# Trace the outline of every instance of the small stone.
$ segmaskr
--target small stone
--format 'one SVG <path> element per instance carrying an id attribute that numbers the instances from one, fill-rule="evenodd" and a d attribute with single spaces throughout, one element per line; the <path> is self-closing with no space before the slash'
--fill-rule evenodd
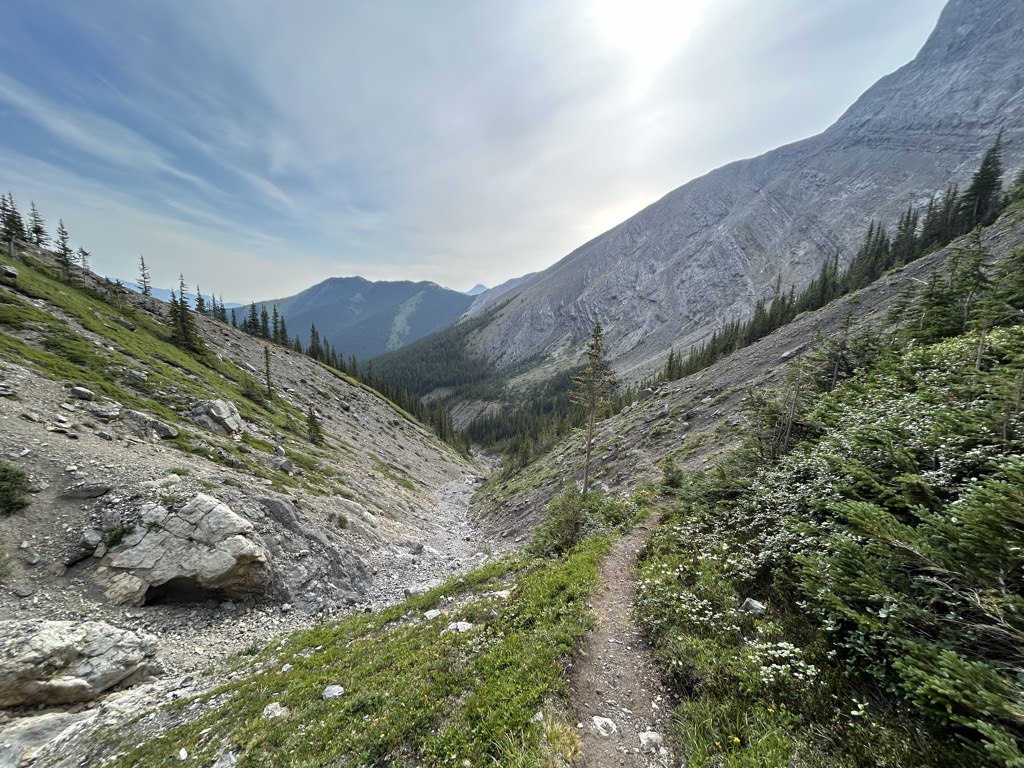
<path id="1" fill-rule="evenodd" d="M 639 733 L 640 749 L 646 753 L 657 753 L 662 744 L 663 738 L 659 733 L 652 731 L 647 731 Z"/>
<path id="2" fill-rule="evenodd" d="M 446 632 L 455 632 L 462 633 L 472 630 L 474 625 L 472 623 L 461 621 L 450 623 L 445 631 Z"/>
<path id="3" fill-rule="evenodd" d="M 290 714 L 290 710 L 277 702 L 272 702 L 263 709 L 262 715 L 264 718 L 271 719 L 282 717 L 286 717 Z"/>
<path id="4" fill-rule="evenodd" d="M 286 673 L 290 671 L 294 668 L 292 664 L 290 663 L 285 663 L 281 668 L 281 673 Z"/>
<path id="5" fill-rule="evenodd" d="M 593 716 L 592 719 L 593 725 L 596 731 L 603 737 L 608 737 L 617 732 L 617 726 L 611 719 L 600 716 Z"/>
<path id="6" fill-rule="evenodd" d="M 431 621 L 441 616 L 442 612 L 437 609 L 430 609 L 424 613 L 424 617 L 427 621 Z"/>
<path id="7" fill-rule="evenodd" d="M 185 762 L 188 758 L 188 753 L 185 748 L 181 748 L 178 753 L 177 757 L 178 761 Z"/>
<path id="8" fill-rule="evenodd" d="M 766 611 L 766 606 L 760 602 L 751 598 L 746 598 L 742 604 L 740 610 L 757 618 L 762 617 Z"/>
<path id="9" fill-rule="evenodd" d="M 69 394 L 73 399 L 76 399 L 90 401 L 95 400 L 95 393 L 84 387 L 78 386 L 70 387 Z"/>
<path id="10" fill-rule="evenodd" d="M 345 692 L 344 688 L 340 685 L 327 685 L 322 693 L 322 698 L 326 700 L 341 698 Z"/>

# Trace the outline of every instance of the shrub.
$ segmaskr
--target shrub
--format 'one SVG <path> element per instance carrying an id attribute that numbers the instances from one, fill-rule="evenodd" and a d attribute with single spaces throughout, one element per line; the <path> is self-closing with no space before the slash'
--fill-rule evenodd
<path id="1" fill-rule="evenodd" d="M 28 482 L 24 471 L 0 459 L 0 516 L 5 516 L 13 514 L 28 505 Z"/>
<path id="2" fill-rule="evenodd" d="M 597 528 L 596 520 L 588 507 L 587 499 L 576 487 L 569 487 L 549 503 L 547 518 L 537 529 L 529 547 L 532 553 L 542 556 L 549 556 L 563 554 L 581 542 L 586 536 Z"/>

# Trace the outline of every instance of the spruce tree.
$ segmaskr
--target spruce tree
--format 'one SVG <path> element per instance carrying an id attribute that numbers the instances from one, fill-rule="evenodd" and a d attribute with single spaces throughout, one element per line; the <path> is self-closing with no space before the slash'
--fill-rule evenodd
<path id="1" fill-rule="evenodd" d="M 89 269 L 89 258 L 91 257 L 91 253 L 83 247 L 80 246 L 76 252 L 76 259 L 82 270 L 87 272 Z"/>
<path id="2" fill-rule="evenodd" d="M 193 353 L 202 354 L 206 349 L 187 298 L 187 287 L 184 281 L 183 275 L 179 275 L 179 292 L 176 300 L 172 291 L 171 302 L 172 340 L 180 348 Z"/>
<path id="3" fill-rule="evenodd" d="M 306 418 L 307 436 L 310 443 L 317 446 L 323 445 L 325 441 L 324 431 L 311 403 L 307 412 Z"/>
<path id="4" fill-rule="evenodd" d="M 73 262 L 73 252 L 69 244 L 69 235 L 63 223 L 62 219 L 59 219 L 57 231 L 57 254 L 63 277 L 65 282 L 69 282 L 71 277 L 71 269 Z"/>
<path id="5" fill-rule="evenodd" d="M 149 269 L 145 261 L 144 256 L 140 255 L 139 264 L 139 279 L 137 285 L 142 295 L 147 296 L 151 296 L 152 292 L 152 282 Z"/>
<path id="6" fill-rule="evenodd" d="M 981 165 L 972 178 L 971 184 L 960 199 L 959 216 L 959 234 L 968 232 L 978 226 L 984 226 L 992 223 L 1002 208 L 1002 146 L 1000 133 L 992 147 L 984 155 Z"/>
<path id="7" fill-rule="evenodd" d="M 44 221 L 40 215 L 34 201 L 31 204 L 29 228 L 30 239 L 33 244 L 41 248 L 46 247 L 49 243 L 49 238 L 46 232 Z"/>
<path id="8" fill-rule="evenodd" d="M 603 330 L 600 323 L 594 323 L 587 347 L 587 365 L 573 380 L 574 387 L 569 396 L 571 402 L 582 407 L 586 417 L 586 431 L 584 475 L 582 492 L 584 496 L 589 492 L 590 478 L 590 468 L 593 446 L 593 434 L 596 421 L 601 409 L 610 402 L 609 395 L 616 382 L 614 374 L 605 362 L 604 354 Z"/>
<path id="9" fill-rule="evenodd" d="M 197 283 L 195 306 L 195 313 L 202 315 L 206 315 L 208 312 L 207 306 L 199 286 Z"/>

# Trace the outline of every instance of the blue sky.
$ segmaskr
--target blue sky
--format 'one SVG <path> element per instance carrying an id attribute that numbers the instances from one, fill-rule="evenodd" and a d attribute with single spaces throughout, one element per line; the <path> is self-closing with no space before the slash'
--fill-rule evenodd
<path id="1" fill-rule="evenodd" d="M 139 254 L 144 255 L 157 285 L 174 286 L 180 272 L 189 284 L 239 302 L 288 296 L 331 276 L 427 280 L 465 291 L 478 282 L 490 285 L 549 266 L 573 249 L 685 182 L 716 167 L 823 131 L 874 81 L 912 59 L 937 21 L 943 0 L 436 0 L 413 2 L 326 0 L 165 0 L 9 0 L 0 13 L 0 191 L 11 191 L 24 214 L 34 200 L 52 233 L 62 217 L 73 243 L 90 249 L 95 272 L 130 279 L 137 277 Z"/>

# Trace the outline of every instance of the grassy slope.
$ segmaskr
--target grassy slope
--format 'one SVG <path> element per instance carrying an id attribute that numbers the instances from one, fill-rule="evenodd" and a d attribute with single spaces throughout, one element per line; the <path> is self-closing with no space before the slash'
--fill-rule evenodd
<path id="1" fill-rule="evenodd" d="M 178 702 L 171 709 L 202 714 L 142 744 L 132 728 L 118 736 L 109 733 L 90 747 L 92 754 L 119 751 L 115 766 L 176 765 L 179 749 L 186 749 L 191 759 L 207 765 L 229 750 L 243 766 L 406 765 L 557 765 L 555 754 L 571 757 L 576 748 L 575 729 L 559 715 L 559 697 L 565 692 L 564 661 L 591 626 L 586 603 L 597 577 L 597 564 L 610 542 L 605 536 L 590 539 L 560 559 L 545 561 L 520 555 L 497 561 L 430 592 L 374 615 L 358 616 L 271 642 L 267 647 L 236 659 L 234 678 L 197 701 Z M 285 717 L 267 719 L 261 713 L 274 701 L 290 710 Z M 343 685 L 342 697 L 325 701 L 321 695 L 327 685 Z M 444 631 L 455 620 L 473 623 L 469 632 Z M 443 615 L 427 620 L 424 612 L 442 608 Z M 507 598 L 495 593 L 511 589 Z"/>

